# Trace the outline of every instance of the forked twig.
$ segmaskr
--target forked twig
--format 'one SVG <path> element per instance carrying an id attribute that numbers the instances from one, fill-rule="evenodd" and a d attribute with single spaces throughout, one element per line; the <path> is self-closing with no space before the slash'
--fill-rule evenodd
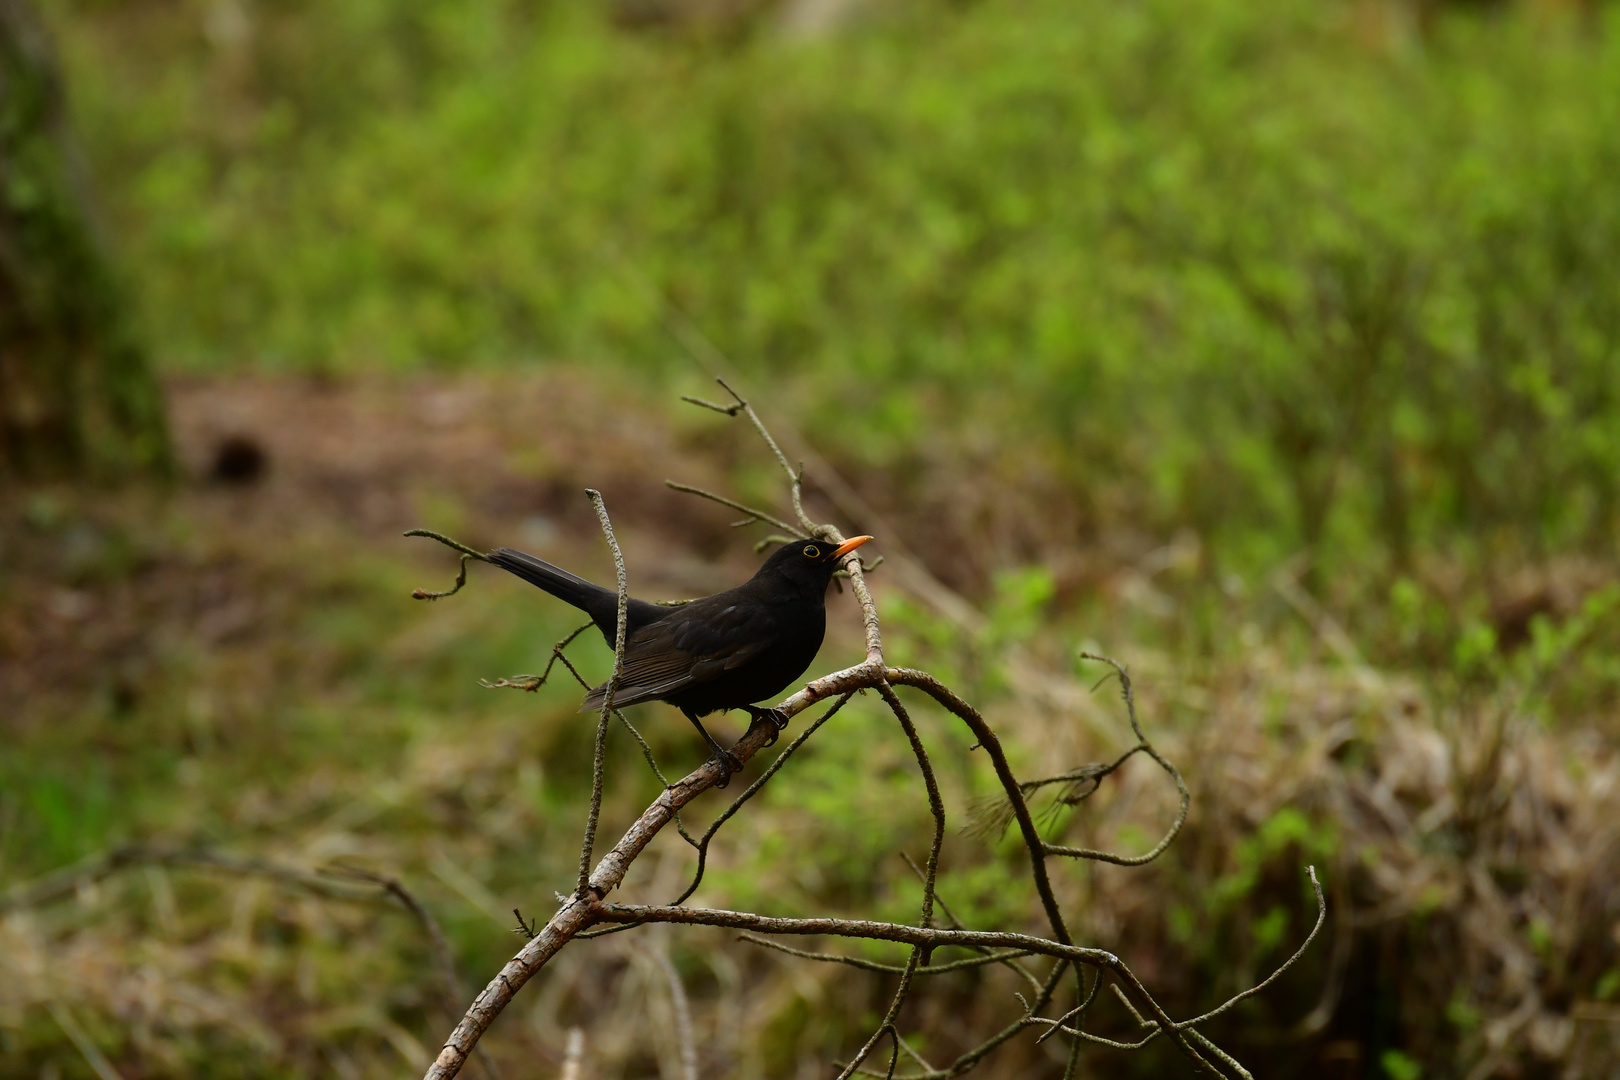
<path id="1" fill-rule="evenodd" d="M 1110 863 L 1123 866 L 1138 866 L 1154 861 L 1168 848 L 1185 824 L 1190 807 L 1190 792 L 1176 767 L 1153 747 L 1142 730 L 1136 712 L 1133 687 L 1127 669 L 1111 658 L 1083 651 L 1080 657 L 1110 665 L 1119 679 L 1131 727 L 1138 741 L 1112 762 L 1088 764 L 1055 776 L 1020 783 L 1017 788 L 1025 798 L 1046 785 L 1063 784 L 1066 788 L 1053 802 L 1052 809 L 1075 805 L 1087 799 L 1099 789 L 1103 780 L 1117 771 L 1132 757 L 1140 753 L 1150 756 L 1176 785 L 1180 801 L 1176 817 L 1167 831 L 1154 847 L 1142 855 L 1127 856 L 1105 851 L 1042 842 L 1046 854 Z M 1000 797 L 982 801 L 975 807 L 973 820 L 966 831 L 971 835 L 990 836 L 1003 832 L 1014 816 L 1013 801 L 1005 794 Z"/>

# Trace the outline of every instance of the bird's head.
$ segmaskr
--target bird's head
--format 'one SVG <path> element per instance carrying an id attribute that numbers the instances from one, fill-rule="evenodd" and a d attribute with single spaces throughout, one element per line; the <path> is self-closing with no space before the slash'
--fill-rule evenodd
<path id="1" fill-rule="evenodd" d="M 842 566 L 844 556 L 874 538 L 862 535 L 837 544 L 814 538 L 793 541 L 783 545 L 773 552 L 761 569 L 760 574 L 776 574 L 808 590 L 825 589 L 835 571 Z"/>

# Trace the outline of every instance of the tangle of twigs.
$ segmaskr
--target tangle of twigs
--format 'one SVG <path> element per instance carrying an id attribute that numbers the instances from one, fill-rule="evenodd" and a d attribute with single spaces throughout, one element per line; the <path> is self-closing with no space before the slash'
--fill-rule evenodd
<path id="1" fill-rule="evenodd" d="M 1014 775 L 997 734 L 973 706 L 928 672 L 889 666 L 884 657 L 879 616 L 864 577 L 871 568 L 850 555 L 843 568 L 862 613 L 867 652 L 862 662 L 815 679 L 776 706 L 788 718 L 830 698 L 833 705 L 777 755 L 772 764 L 696 839 L 678 819 L 681 809 L 725 777 L 723 767 L 712 760 L 666 788 L 593 868 L 589 866 L 600 808 L 607 723 L 615 715 L 635 734 L 653 771 L 664 778 L 645 741 L 611 706 L 611 685 L 599 717 L 591 802 L 576 890 L 543 925 L 520 924 L 526 942 L 469 1006 L 426 1074 L 427 1080 L 448 1080 L 459 1073 L 482 1035 L 523 987 L 572 939 L 660 924 L 705 925 L 741 930 L 744 939 L 803 959 L 838 963 L 899 975 L 898 986 L 876 1029 L 840 1068 L 839 1080 L 858 1075 L 903 1080 L 940 1080 L 967 1072 L 1005 1042 L 1032 1028 L 1041 1029 L 1041 1040 L 1060 1035 L 1073 1039 L 1066 1076 L 1074 1075 L 1082 1043 L 1129 1050 L 1166 1038 L 1196 1070 L 1212 1076 L 1252 1078 L 1240 1063 L 1196 1029 L 1271 984 L 1300 958 L 1321 930 L 1327 906 L 1313 866 L 1307 872 L 1317 900 L 1317 922 L 1297 951 L 1266 979 L 1197 1017 L 1175 1020 L 1122 960 L 1106 950 L 1074 944 L 1047 872 L 1051 858 L 1074 858 L 1134 867 L 1153 861 L 1167 849 L 1186 821 L 1191 795 L 1177 768 L 1149 742 L 1138 720 L 1129 673 L 1115 660 L 1085 653 L 1118 676 L 1136 744 L 1112 762 L 1091 764 L 1043 779 L 1021 781 Z M 793 919 L 685 905 L 702 881 L 709 844 L 717 833 L 855 693 L 865 689 L 880 695 L 907 742 L 926 788 L 933 825 L 930 847 L 921 866 L 907 858 L 924 887 L 916 924 L 830 918 Z M 995 835 L 1016 824 L 1049 930 L 1043 935 L 965 929 L 937 894 L 937 870 L 947 819 L 928 750 L 897 689 L 917 691 L 967 726 L 996 772 L 1002 794 L 974 811 L 969 830 Z M 1044 788 L 1058 789 L 1044 815 L 1086 800 L 1106 778 L 1139 753 L 1148 757 L 1173 781 L 1181 800 L 1175 820 L 1155 847 L 1137 856 L 1052 844 L 1042 837 L 1029 799 Z M 933 1065 L 907 1042 L 899 1026 L 900 1011 L 917 978 L 988 964 L 1006 964 L 1030 984 L 1021 1016 L 950 1062 Z M 838 528 L 810 520 L 803 506 L 803 469 L 792 464 L 752 407 L 725 380 L 717 380 L 732 401 L 685 400 L 728 417 L 746 416 L 786 476 L 792 520 L 687 484 L 668 485 L 747 515 L 739 524 L 763 523 L 778 531 L 764 545 L 789 536 L 844 541 Z M 655 836 L 673 822 L 699 859 L 691 883 L 672 903 L 658 906 L 609 903 L 606 899 Z M 905 964 L 887 965 L 839 954 L 790 948 L 759 935 L 835 937 L 895 942 L 912 946 Z M 1108 1039 L 1081 1027 L 1104 982 L 1139 1024 L 1140 1038 L 1133 1042 Z M 613 678 L 622 668 L 626 571 L 600 494 L 591 498 L 614 556 L 621 602 Z M 560 659 L 580 683 L 585 683 L 563 653 L 579 631 L 555 645 L 545 672 L 487 684 L 537 691 Z M 744 763 L 775 740 L 772 723 L 759 719 L 730 750 Z M 464 584 L 466 562 L 484 555 L 439 535 L 413 530 L 453 546 L 463 557 L 456 587 L 442 593 L 417 592 L 422 599 L 449 596 Z M 1070 972 L 1074 975 L 1075 1005 L 1056 1016 L 1044 1016 Z M 971 956 L 935 963 L 932 955 L 940 949 L 966 949 Z M 1052 961 L 1043 974 L 1026 963 L 1038 957 Z M 882 1072 L 867 1065 L 886 1044 Z M 936 909 L 949 925 L 937 926 Z"/>

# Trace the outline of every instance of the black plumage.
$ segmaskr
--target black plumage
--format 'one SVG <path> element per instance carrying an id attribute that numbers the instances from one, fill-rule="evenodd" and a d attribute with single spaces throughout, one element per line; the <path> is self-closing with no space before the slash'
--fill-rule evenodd
<path id="1" fill-rule="evenodd" d="M 847 555 L 872 537 L 860 536 L 838 545 L 815 539 L 788 543 L 774 552 L 751 579 L 738 587 L 677 606 L 664 606 L 632 598 L 628 602 L 623 675 L 613 701 L 616 707 L 661 699 L 679 708 L 697 728 L 730 775 L 740 765 L 705 729 L 700 718 L 718 710 L 743 709 L 753 718 L 767 717 L 780 728 L 787 720 L 774 711 L 752 704 L 777 695 L 807 670 L 821 646 L 825 630 L 825 593 L 833 575 Z M 618 594 L 525 553 L 503 547 L 487 555 L 488 560 L 590 615 L 611 648 L 615 640 Z M 591 689 L 580 710 L 600 709 L 607 684 Z"/>

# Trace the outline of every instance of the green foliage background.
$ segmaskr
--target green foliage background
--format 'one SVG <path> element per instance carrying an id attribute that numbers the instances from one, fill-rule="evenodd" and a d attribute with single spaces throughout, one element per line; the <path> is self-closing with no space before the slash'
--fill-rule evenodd
<path id="1" fill-rule="evenodd" d="M 1318 2 L 906 3 L 860 8 L 854 27 L 812 42 L 785 38 L 768 19 L 634 34 L 614 27 L 602 5 L 521 2 L 270 4 L 75 5 L 57 0 L 82 120 L 142 297 L 150 335 L 170 370 L 356 371 L 588 362 L 664 379 L 690 372 L 658 296 L 666 296 L 750 376 L 789 383 L 826 441 L 866 460 L 899 460 L 930 431 L 1013 430 L 1097 504 L 1159 529 L 1188 523 L 1212 544 L 1218 568 L 1250 573 L 1310 546 L 1320 568 L 1372 570 L 1380 588 L 1417 556 L 1514 561 L 1611 544 L 1620 504 L 1620 187 L 1620 49 L 1610 4 L 1567 14 L 1527 5 L 1439 14 L 1421 36 L 1376 6 Z"/>

